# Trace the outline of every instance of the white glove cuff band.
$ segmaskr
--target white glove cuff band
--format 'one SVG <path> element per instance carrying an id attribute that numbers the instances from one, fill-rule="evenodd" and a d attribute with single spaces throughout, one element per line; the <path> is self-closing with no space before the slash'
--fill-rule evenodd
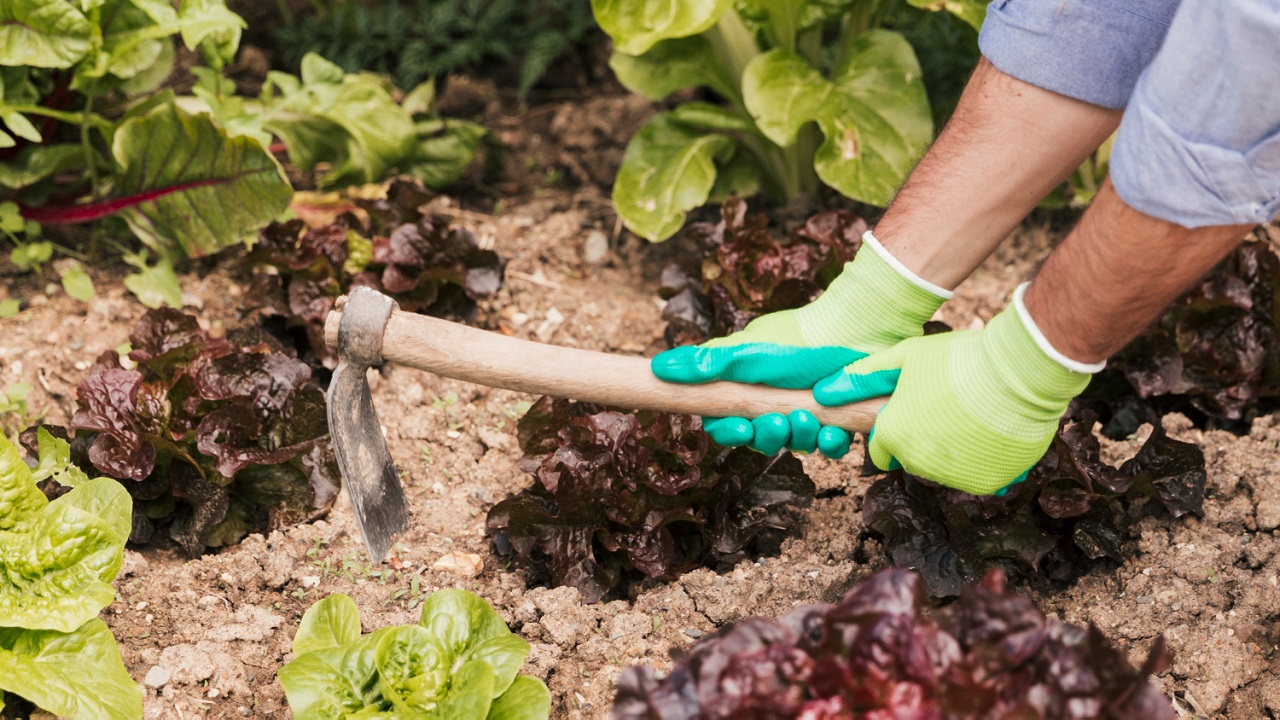
<path id="1" fill-rule="evenodd" d="M 921 289 L 945 300 L 954 298 L 955 292 L 941 287 L 922 278 L 909 269 L 886 249 L 882 245 L 869 229 L 864 234 L 862 238 L 864 245 L 871 247 L 873 251 L 903 277 Z"/>
<path id="2" fill-rule="evenodd" d="M 1016 289 L 1013 296 L 1014 307 L 1024 326 L 1039 348 L 1050 358 L 1068 370 L 1083 374 L 1093 374 L 1105 369 L 1106 361 L 1091 364 L 1082 362 L 1069 358 L 1053 347 L 1031 317 L 1025 306 L 1024 299 L 1025 291 L 1031 282 L 1025 282 Z"/>

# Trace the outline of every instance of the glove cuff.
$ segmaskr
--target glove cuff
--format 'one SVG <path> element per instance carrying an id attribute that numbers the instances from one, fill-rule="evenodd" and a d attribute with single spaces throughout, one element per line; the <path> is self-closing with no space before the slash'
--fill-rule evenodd
<path id="1" fill-rule="evenodd" d="M 1012 306 L 995 316 L 981 332 L 984 350 L 982 363 L 987 365 L 999 380 L 995 387 L 967 387 L 964 392 L 979 395 L 1005 388 L 1027 403 L 1025 410 L 1030 413 L 1035 407 L 1056 421 L 1067 402 L 1085 389 L 1091 379 L 1091 372 L 1083 372 L 1068 367 L 1045 351 L 1035 336 L 1039 332 L 1018 309 L 1016 301 Z"/>
<path id="2" fill-rule="evenodd" d="M 1024 296 L 1030 282 L 1023 282 L 1015 291 L 1013 297 L 1013 305 L 1025 328 L 1041 351 L 1048 357 L 1069 371 L 1084 374 L 1092 374 L 1102 371 L 1106 366 L 1106 360 L 1096 363 L 1086 363 L 1072 359 L 1059 351 L 1048 341 L 1025 307 Z"/>
<path id="3" fill-rule="evenodd" d="M 806 341 L 813 346 L 836 344 L 871 352 L 889 347 L 907 338 L 922 335 L 923 325 L 953 293 L 919 278 L 894 257 L 869 232 L 864 235 L 864 246 L 819 299 L 799 311 L 798 320 Z"/>

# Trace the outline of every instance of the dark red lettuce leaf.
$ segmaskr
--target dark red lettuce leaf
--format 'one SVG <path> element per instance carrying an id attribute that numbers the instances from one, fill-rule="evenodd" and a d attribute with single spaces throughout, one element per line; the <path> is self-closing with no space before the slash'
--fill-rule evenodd
<path id="1" fill-rule="evenodd" d="M 1207 478 L 1203 453 L 1194 445 L 1171 440 L 1158 425 L 1136 456 L 1117 469 L 1099 459 L 1100 446 L 1092 431 L 1098 418 L 1086 410 L 1077 422 L 1065 418 L 1048 451 L 1024 482 L 1013 486 L 1005 496 L 973 496 L 895 470 L 875 482 L 867 492 L 863 506 L 864 523 L 881 537 L 893 565 L 918 569 L 930 594 L 936 597 L 954 596 L 965 582 L 975 581 L 996 565 L 1011 574 L 1041 570 L 1060 580 L 1072 579 L 1086 558 L 1123 561 L 1122 547 L 1128 533 L 1119 518 L 1124 500 L 1147 494 L 1174 516 L 1201 512 Z"/>
<path id="2" fill-rule="evenodd" d="M 669 345 L 694 344 L 738 330 L 760 314 L 798 307 L 810 302 L 834 279 L 859 248 L 868 224 L 855 214 L 843 210 L 823 212 L 813 216 L 793 230 L 786 241 L 778 241 L 770 231 L 764 214 L 748 215 L 746 202 L 735 197 L 722 204 L 720 223 L 694 223 L 686 232 L 697 242 L 704 256 L 699 269 L 670 266 L 663 272 L 661 294 L 669 300 L 662 317 L 669 322 L 665 336 Z"/>
<path id="3" fill-rule="evenodd" d="M 367 222 L 350 212 L 341 214 L 329 225 L 308 230 L 300 220 L 268 224 L 247 260 L 258 269 L 247 303 L 285 321 L 285 326 L 299 334 L 295 340 L 319 362 L 330 368 L 336 366 L 336 355 L 324 344 L 323 325 L 337 298 L 356 286 L 370 286 L 393 297 L 403 310 L 473 320 L 477 310 L 476 300 L 493 296 L 501 287 L 505 262 L 493 251 L 480 248 L 472 232 L 441 216 L 425 216 L 419 208 L 432 197 L 416 182 L 397 180 L 389 187 L 387 199 L 359 202 Z"/>
<path id="4" fill-rule="evenodd" d="M 145 313 L 131 333 L 133 370 L 123 369 L 115 352 L 103 353 L 77 388 L 79 407 L 70 424 L 89 445 L 88 459 L 100 473 L 137 482 L 126 483 L 138 505 L 135 542 L 153 534 L 147 518 L 169 524 L 170 536 L 194 556 L 208 546 L 233 542 L 251 530 L 264 531 L 326 512 L 337 493 L 339 477 L 327 434 L 323 393 L 311 378 L 310 367 L 263 344 L 241 345 L 207 335 L 192 316 L 168 308 Z"/>
<path id="5" fill-rule="evenodd" d="M 522 451 L 521 468 L 538 479 L 532 487 L 495 505 L 485 523 L 498 551 L 514 555 L 552 583 L 577 587 L 589 603 L 599 600 L 626 578 L 642 576 L 667 579 L 693 567 L 734 561 L 774 539 L 777 532 L 797 526 L 796 510 L 811 503 L 815 489 L 798 459 L 786 453 L 772 459 L 745 449 L 726 451 L 710 446 L 697 417 L 651 412 L 627 413 L 587 404 L 541 398 L 517 424 Z"/>
<path id="6" fill-rule="evenodd" d="M 1028 720 L 1130 720 L 1171 720 L 1176 716 L 1169 701 L 1147 682 L 1148 675 L 1161 671 L 1166 663 L 1164 643 L 1158 639 L 1141 668 L 1130 666 L 1127 655 L 1092 626 L 1086 629 L 1046 618 L 1030 601 L 1007 590 L 1002 573 L 991 570 L 980 583 L 963 586 L 955 603 L 933 612 L 926 609 L 924 584 L 915 572 L 887 569 L 871 576 L 835 605 L 822 604 L 796 608 L 777 620 L 751 618 L 702 638 L 661 680 L 649 666 L 631 666 L 621 673 L 611 717 L 615 720 L 792 720 L 941 720 L 945 718 L 1016 718 Z"/>
<path id="7" fill-rule="evenodd" d="M 1280 336 L 1276 325 L 1280 310 L 1280 258 L 1268 242 L 1252 241 L 1242 244 L 1206 278 L 1176 301 L 1158 323 L 1119 352 L 1104 372 L 1097 375 L 1084 395 L 1086 402 L 1108 420 L 1104 430 L 1110 437 L 1125 437 L 1139 425 L 1171 411 L 1183 412 L 1199 424 L 1246 432 L 1253 417 L 1275 408 L 1280 394 Z"/>

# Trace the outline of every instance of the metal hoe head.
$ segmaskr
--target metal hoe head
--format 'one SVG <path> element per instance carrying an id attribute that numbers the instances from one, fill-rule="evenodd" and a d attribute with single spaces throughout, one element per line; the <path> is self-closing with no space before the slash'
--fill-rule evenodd
<path id="1" fill-rule="evenodd" d="M 369 288 L 359 287 L 352 291 L 343 309 L 338 334 L 339 363 L 333 374 L 327 397 L 329 427 L 345 490 L 352 504 L 363 540 L 372 560 L 379 563 L 383 560 L 393 537 L 408 528 L 408 511 L 404 493 L 374 409 L 367 378 L 368 368 L 383 364 L 382 347 L 384 331 L 395 305 L 391 299 Z"/>

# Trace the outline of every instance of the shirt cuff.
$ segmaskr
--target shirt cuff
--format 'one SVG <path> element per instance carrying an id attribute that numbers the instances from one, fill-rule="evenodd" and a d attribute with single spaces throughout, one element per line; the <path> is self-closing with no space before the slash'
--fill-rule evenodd
<path id="1" fill-rule="evenodd" d="M 1152 61 L 1161 46 L 1178 3 L 1165 0 L 1108 0 L 1104 2 L 1063 2 L 1059 0 L 994 0 L 989 6 L 979 40 L 981 52 L 996 68 L 1018 79 L 1056 93 L 1104 107 L 1118 109 L 1126 105 L 1142 70 Z"/>

